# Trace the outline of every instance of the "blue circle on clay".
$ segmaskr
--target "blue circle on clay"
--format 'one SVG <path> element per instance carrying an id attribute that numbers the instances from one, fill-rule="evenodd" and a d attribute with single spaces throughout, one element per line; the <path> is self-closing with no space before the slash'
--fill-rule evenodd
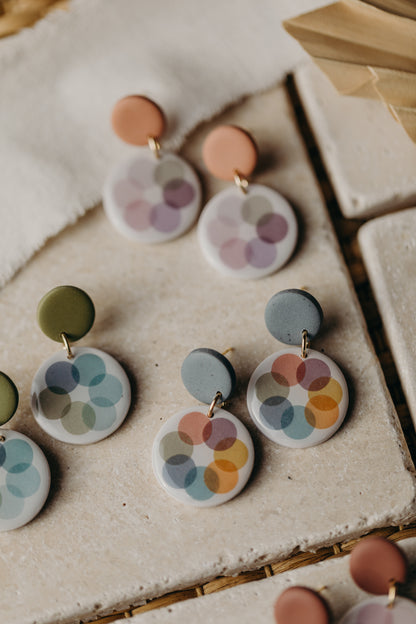
<path id="1" fill-rule="evenodd" d="M 194 471 L 192 483 L 186 486 L 186 491 L 189 496 L 196 500 L 202 501 L 210 499 L 215 493 L 206 486 L 204 477 L 206 469 L 206 466 L 197 466 Z"/>
<path id="2" fill-rule="evenodd" d="M 5 457 L 2 466 L 7 472 L 16 473 L 24 472 L 31 464 L 33 460 L 33 449 L 25 440 L 13 439 L 4 443 L 2 447 L 5 452 Z"/>
<path id="3" fill-rule="evenodd" d="M 0 487 L 0 519 L 10 519 L 18 517 L 21 513 L 23 509 L 24 505 L 24 498 L 13 495 L 8 489 L 5 485 Z"/>
<path id="4" fill-rule="evenodd" d="M 268 429 L 279 430 L 287 428 L 291 423 L 294 416 L 293 407 L 290 401 L 279 395 L 270 397 L 263 402 L 260 407 L 260 418 L 262 422 Z"/>
<path id="5" fill-rule="evenodd" d="M 70 393 L 77 385 L 79 381 L 79 374 L 77 369 L 71 362 L 56 362 L 47 369 L 45 376 L 46 384 L 51 391 L 57 394 L 61 394 Z"/>
<path id="6" fill-rule="evenodd" d="M 122 384 L 115 376 L 108 374 L 97 384 L 89 386 L 89 392 L 90 398 L 93 404 L 100 407 L 107 407 L 114 406 L 121 399 L 123 392 Z"/>
<path id="7" fill-rule="evenodd" d="M 305 414 L 305 407 L 300 405 L 296 405 L 292 407 L 292 418 L 290 423 L 284 429 L 284 433 L 289 437 L 296 440 L 301 440 L 307 438 L 314 431 L 315 427 L 310 424 L 306 419 Z M 311 414 L 312 418 L 314 416 Z"/>
<path id="8" fill-rule="evenodd" d="M 2 467 L 6 458 L 6 452 L 2 443 L 0 446 L 0 467 Z"/>
<path id="9" fill-rule="evenodd" d="M 10 493 L 19 498 L 26 498 L 31 496 L 37 492 L 40 486 L 41 482 L 40 474 L 39 473 L 35 466 L 31 465 L 24 472 L 24 474 L 14 474 L 9 472 L 6 478 L 6 486 Z"/>
<path id="10" fill-rule="evenodd" d="M 117 415 L 116 410 L 114 406 L 102 407 L 98 410 L 96 408 L 93 404 L 87 402 L 86 406 L 94 411 L 95 415 L 95 422 L 91 426 L 92 429 L 96 431 L 103 431 L 109 428 L 113 425 L 116 420 Z"/>
<path id="11" fill-rule="evenodd" d="M 74 364 L 78 372 L 78 377 L 79 383 L 83 386 L 95 386 L 101 383 L 104 378 L 106 373 L 106 369 L 104 361 L 98 355 L 87 353 L 79 356 L 75 359 Z"/>
<path id="12" fill-rule="evenodd" d="M 189 487 L 192 484 L 196 477 L 196 468 L 193 460 L 185 455 L 178 454 L 171 457 L 164 463 L 163 470 L 163 476 L 167 484 L 176 489 L 181 489 Z"/>

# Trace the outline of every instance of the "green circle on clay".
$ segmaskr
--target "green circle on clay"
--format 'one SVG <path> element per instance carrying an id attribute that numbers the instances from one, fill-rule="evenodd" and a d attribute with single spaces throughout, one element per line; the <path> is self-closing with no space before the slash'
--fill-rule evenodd
<path id="1" fill-rule="evenodd" d="M 242 214 L 244 221 L 256 227 L 258 223 L 265 215 L 273 213 L 273 207 L 270 201 L 266 198 L 259 195 L 254 195 L 246 198 L 243 204 L 242 209 Z"/>
<path id="2" fill-rule="evenodd" d="M 95 316 L 95 311 L 93 303 L 91 299 L 87 293 L 79 288 L 72 286 L 59 286 L 46 293 L 39 303 L 37 311 L 37 320 L 42 331 L 50 338 L 61 343 L 61 334 L 65 333 L 70 342 L 79 340 L 90 330 L 93 324 Z"/>
<path id="3" fill-rule="evenodd" d="M 169 159 L 164 159 L 156 168 L 154 174 L 154 178 L 156 182 L 159 186 L 163 187 L 169 182 L 173 180 L 183 179 L 185 173 L 185 169 L 181 163 L 175 160 Z"/>
<path id="4" fill-rule="evenodd" d="M 4 373 L 0 371 L 0 426 L 3 425 L 11 419 L 17 409 L 19 397 L 18 391 L 12 380 Z"/>

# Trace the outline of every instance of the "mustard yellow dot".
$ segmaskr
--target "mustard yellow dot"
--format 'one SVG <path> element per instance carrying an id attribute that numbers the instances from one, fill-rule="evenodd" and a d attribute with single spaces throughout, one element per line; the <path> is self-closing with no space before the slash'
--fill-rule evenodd
<path id="1" fill-rule="evenodd" d="M 230 462 L 238 469 L 242 468 L 246 463 L 248 459 L 248 450 L 245 444 L 241 440 L 237 439 L 231 447 L 225 450 L 214 451 L 214 461 L 217 462 L 225 461 Z"/>
<path id="2" fill-rule="evenodd" d="M 319 390 L 313 391 L 308 392 L 309 399 L 313 399 L 314 397 L 323 396 L 329 397 L 334 400 L 337 405 L 342 401 L 343 394 L 341 386 L 334 378 L 331 378 L 328 383 L 325 387 Z"/>

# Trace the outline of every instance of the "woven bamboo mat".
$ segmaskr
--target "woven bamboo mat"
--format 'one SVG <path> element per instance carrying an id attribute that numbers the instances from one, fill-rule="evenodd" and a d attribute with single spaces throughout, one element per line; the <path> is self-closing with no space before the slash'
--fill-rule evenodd
<path id="1" fill-rule="evenodd" d="M 390 350 L 387 343 L 382 324 L 361 257 L 357 239 L 357 231 L 364 221 L 345 219 L 341 214 L 335 196 L 324 167 L 314 138 L 305 116 L 292 78 L 288 77 L 287 86 L 294 108 L 301 132 L 320 186 L 360 303 L 374 347 L 381 364 L 387 384 L 398 413 L 414 464 L 416 460 L 416 435 Z M 128 618 L 143 612 L 167 606 L 178 602 L 224 590 L 234 586 L 262 579 L 301 567 L 348 554 L 358 540 L 349 540 L 314 552 L 300 552 L 283 561 L 276 562 L 258 569 L 230 577 L 219 577 L 201 585 L 170 593 L 124 611 L 115 612 L 105 617 L 83 621 L 97 624 L 109 624 L 122 617 Z M 8 36 L 16 33 L 23 28 L 32 25 L 54 8 L 65 8 L 67 4 L 66 0 L 0 0 L 0 37 Z M 416 517 L 414 523 L 405 526 L 381 528 L 371 533 L 381 535 L 392 541 L 397 541 L 416 536 Z"/>

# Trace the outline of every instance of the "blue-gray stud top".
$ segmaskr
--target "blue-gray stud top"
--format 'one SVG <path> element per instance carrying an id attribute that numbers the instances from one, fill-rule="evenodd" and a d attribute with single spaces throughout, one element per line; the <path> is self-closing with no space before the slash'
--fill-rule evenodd
<path id="1" fill-rule="evenodd" d="M 214 350 L 206 348 L 199 348 L 192 351 L 185 359 L 182 365 L 181 372 L 182 380 L 189 393 L 198 400 L 206 404 L 210 404 L 218 391 L 222 394 L 223 400 L 227 400 L 233 392 L 236 382 L 236 377 L 234 369 L 228 359 L 220 353 Z"/>
<path id="2" fill-rule="evenodd" d="M 309 339 L 314 338 L 318 333 L 322 323 L 323 317 L 323 311 L 318 301 L 309 293 L 305 291 L 296 289 L 288 289 L 276 293 L 269 301 L 266 306 L 265 313 L 265 319 L 266 325 L 270 333 L 278 340 L 286 344 L 301 345 L 302 341 L 302 330 L 307 329 Z"/>

